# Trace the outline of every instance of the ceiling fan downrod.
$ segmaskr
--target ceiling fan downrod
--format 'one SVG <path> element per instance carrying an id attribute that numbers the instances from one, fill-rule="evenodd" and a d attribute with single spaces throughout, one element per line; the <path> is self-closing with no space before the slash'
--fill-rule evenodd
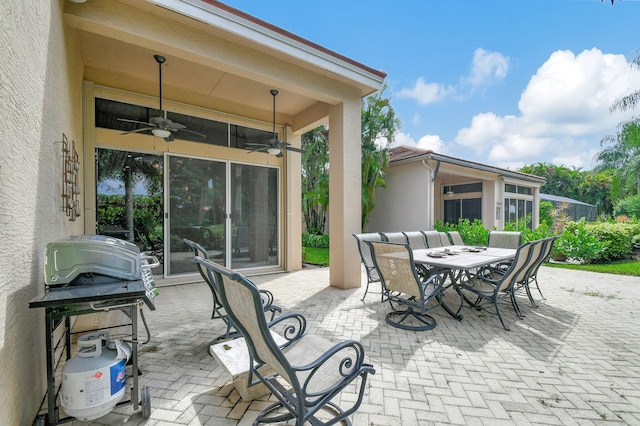
<path id="1" fill-rule="evenodd" d="M 156 54 L 155 56 L 154 54 L 154 59 L 158 62 L 159 70 L 159 103 L 160 115 L 164 118 L 164 114 L 162 104 L 162 64 L 166 62 L 166 58 L 163 56 Z"/>

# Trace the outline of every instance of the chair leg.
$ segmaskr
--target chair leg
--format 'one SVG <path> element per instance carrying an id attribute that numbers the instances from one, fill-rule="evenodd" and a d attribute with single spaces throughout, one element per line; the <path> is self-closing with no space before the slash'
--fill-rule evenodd
<path id="1" fill-rule="evenodd" d="M 537 289 L 540 294 L 542 298 L 546 300 L 546 299 L 543 295 L 541 291 L 537 280 L 537 276 L 535 276 L 534 279 L 534 281 L 536 285 Z"/>
<path id="2" fill-rule="evenodd" d="M 495 301 L 494 301 L 496 312 L 500 320 L 503 327 L 506 331 L 510 331 L 510 329 L 505 323 L 500 312 L 499 308 L 499 304 L 497 300 Z"/>
<path id="3" fill-rule="evenodd" d="M 523 284 L 528 297 L 531 304 L 534 308 L 538 308 L 538 306 L 532 296 L 530 288 L 529 282 Z"/>

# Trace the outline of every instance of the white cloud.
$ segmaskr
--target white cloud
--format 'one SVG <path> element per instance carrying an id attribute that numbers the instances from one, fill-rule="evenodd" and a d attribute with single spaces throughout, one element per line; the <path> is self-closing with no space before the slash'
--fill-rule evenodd
<path id="1" fill-rule="evenodd" d="M 431 150 L 438 153 L 445 153 L 445 145 L 443 140 L 439 136 L 435 135 L 425 135 L 418 140 L 417 147 L 423 149 Z"/>
<path id="2" fill-rule="evenodd" d="M 447 97 L 455 93 L 455 88 L 435 83 L 426 83 L 422 77 L 419 77 L 412 88 L 403 88 L 398 92 L 398 96 L 415 99 L 419 103 L 423 105 L 438 102 Z"/>
<path id="3" fill-rule="evenodd" d="M 444 141 L 438 135 L 427 135 L 423 136 L 417 141 L 409 134 L 401 132 L 398 132 L 395 137 L 394 143 L 390 146 L 409 146 L 427 150 L 431 150 L 438 153 L 445 153 L 446 149 Z"/>
<path id="4" fill-rule="evenodd" d="M 415 141 L 411 136 L 410 134 L 405 133 L 401 132 L 397 132 L 395 136 L 394 141 L 391 145 L 391 147 L 398 146 L 406 145 L 407 146 L 416 146 L 416 142 Z"/>
<path id="5" fill-rule="evenodd" d="M 509 58 L 498 52 L 490 52 L 478 47 L 474 52 L 470 74 L 465 79 L 472 87 L 472 92 L 482 86 L 488 85 L 496 80 L 501 80 L 505 78 L 508 72 L 510 62 Z"/>
<path id="6" fill-rule="evenodd" d="M 415 99 L 419 104 L 424 105 L 436 103 L 448 98 L 458 95 L 460 99 L 464 99 L 469 94 L 461 94 L 464 90 L 463 86 L 467 85 L 471 86 L 470 92 L 472 93 L 480 87 L 485 87 L 498 80 L 504 79 L 508 73 L 510 60 L 509 58 L 498 52 L 493 52 L 487 51 L 481 48 L 477 48 L 473 56 L 469 75 L 460 77 L 460 82 L 459 87 L 437 83 L 427 83 L 423 77 L 418 77 L 413 87 L 400 89 L 398 93 L 400 97 Z"/>
<path id="7" fill-rule="evenodd" d="M 610 113 L 609 108 L 616 99 L 640 87 L 640 71 L 631 67 L 623 55 L 605 54 L 595 48 L 576 55 L 569 51 L 555 51 L 530 80 L 519 101 L 520 116 L 499 116 L 491 112 L 479 114 L 472 118 L 470 127 L 459 130 L 455 143 L 475 150 L 478 155 L 485 156 L 490 164 L 528 164 L 545 161 L 571 166 L 592 168 L 591 159 L 599 147 L 599 141 L 604 135 L 613 133 L 618 123 L 632 114 Z"/>

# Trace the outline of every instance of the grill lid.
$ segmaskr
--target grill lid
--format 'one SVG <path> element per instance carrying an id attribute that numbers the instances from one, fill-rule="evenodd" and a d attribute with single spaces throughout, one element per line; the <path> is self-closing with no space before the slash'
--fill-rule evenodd
<path id="1" fill-rule="evenodd" d="M 68 240 L 48 243 L 46 249 L 44 271 L 46 285 L 61 285 L 70 283 L 82 274 L 97 274 L 124 280 L 140 280 L 142 268 L 141 263 L 142 257 L 139 249 L 135 244 L 119 239 L 102 235 L 84 235 Z"/>

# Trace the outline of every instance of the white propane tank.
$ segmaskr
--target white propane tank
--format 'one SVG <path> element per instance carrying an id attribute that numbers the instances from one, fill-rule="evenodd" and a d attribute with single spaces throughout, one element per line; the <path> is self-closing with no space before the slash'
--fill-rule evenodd
<path id="1" fill-rule="evenodd" d="M 78 340 L 79 353 L 65 363 L 62 370 L 60 401 L 65 413 L 82 421 L 87 421 L 99 418 L 109 413 L 124 396 L 126 375 L 125 368 L 130 352 L 119 354 L 114 345 L 109 344 L 109 336 L 107 332 L 100 332 L 81 336 Z M 107 347 L 112 345 L 114 349 Z"/>

